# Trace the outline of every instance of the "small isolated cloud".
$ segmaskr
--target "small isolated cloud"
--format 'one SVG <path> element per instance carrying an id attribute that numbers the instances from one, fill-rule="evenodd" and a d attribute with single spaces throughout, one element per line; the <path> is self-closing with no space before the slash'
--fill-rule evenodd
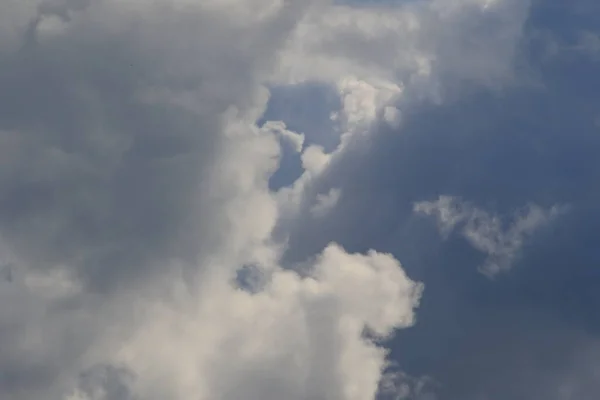
<path id="1" fill-rule="evenodd" d="M 337 189 L 333 188 L 328 193 L 324 194 L 317 195 L 316 200 L 316 204 L 311 208 L 311 212 L 313 216 L 317 217 L 317 218 L 324 215 L 330 210 L 334 207 L 339 200 L 341 195 L 341 191 Z"/>
<path id="2" fill-rule="evenodd" d="M 399 371 L 391 369 L 384 374 L 380 384 L 380 400 L 437 400 L 436 391 L 436 382 L 431 378 L 426 376 L 416 378 Z"/>
<path id="3" fill-rule="evenodd" d="M 305 138 L 303 134 L 294 132 L 287 129 L 285 124 L 281 121 L 267 121 L 262 127 L 262 129 L 266 129 L 275 134 L 284 142 L 291 147 L 295 151 L 298 153 L 302 152 L 303 147 Z"/>
<path id="4" fill-rule="evenodd" d="M 508 222 L 503 221 L 501 217 L 489 213 L 451 196 L 440 196 L 437 200 L 418 202 L 414 204 L 414 212 L 435 218 L 441 235 L 446 238 L 455 230 L 459 230 L 461 235 L 476 249 L 486 255 L 485 263 L 479 267 L 480 271 L 490 277 L 510 269 L 525 243 L 537 230 L 549 223 L 561 212 L 562 208 L 556 206 L 546 210 L 536 205 L 529 205 L 514 213 Z"/>

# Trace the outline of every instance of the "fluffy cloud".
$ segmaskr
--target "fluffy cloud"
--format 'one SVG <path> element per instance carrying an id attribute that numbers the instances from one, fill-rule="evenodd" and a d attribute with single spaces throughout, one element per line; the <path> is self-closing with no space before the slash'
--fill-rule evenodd
<path id="1" fill-rule="evenodd" d="M 55 5 L 69 15 L 62 30 L 47 38 L 37 27 L 44 16 L 59 13 L 48 5 L 34 9 L 29 22 L 22 26 L 22 42 L 3 50 L 2 74 L 2 147 L 3 237 L 32 268 L 68 263 L 96 286 L 111 286 L 117 280 L 141 277 L 136 268 L 141 265 L 148 269 L 175 256 L 194 260 L 199 243 L 210 241 L 210 222 L 198 223 L 211 215 L 210 207 L 196 207 L 195 203 L 207 203 L 211 201 L 200 186 L 211 164 L 225 145 L 221 133 L 224 128 L 223 113 L 232 106 L 252 113 L 259 95 L 257 81 L 266 70 L 277 44 L 263 41 L 262 30 L 240 25 L 220 9 L 209 11 L 184 3 L 128 3 L 127 7 L 104 1 L 81 7 L 75 2 Z M 262 54 L 247 54 L 244 50 L 253 41 L 261 43 Z M 264 27 L 266 31 L 288 18 L 287 10 Z M 249 43 L 240 43 L 232 34 L 244 36 Z M 214 41 L 192 39 L 214 34 Z M 277 26 L 283 34 L 294 26 Z M 235 70 L 224 71 L 223 64 Z"/>
<path id="2" fill-rule="evenodd" d="M 308 276 L 301 278 L 293 271 L 271 270 L 268 282 L 260 292 L 253 294 L 232 287 L 227 280 L 210 280 L 203 285 L 196 299 L 183 296 L 177 304 L 166 307 L 163 303 L 149 304 L 144 312 L 151 316 L 122 348 L 114 358 L 140 374 L 140 380 L 134 384 L 135 391 L 142 399 L 177 398 L 186 399 L 195 396 L 203 398 L 237 399 L 292 398 L 361 399 L 374 398 L 382 369 L 385 365 L 385 350 L 376 346 L 363 335 L 365 327 L 378 336 L 387 336 L 397 327 L 410 326 L 413 322 L 413 309 L 420 295 L 420 286 L 408 280 L 393 258 L 386 254 L 350 255 L 337 246 L 331 245 L 319 256 Z"/>
<path id="3" fill-rule="evenodd" d="M 388 352 L 369 336 L 387 337 L 397 328 L 411 326 L 422 287 L 409 279 L 393 256 L 377 253 L 349 254 L 336 245 L 329 246 L 303 274 L 282 269 L 279 260 L 283 245 L 274 242 L 271 234 L 284 205 L 267 186 L 281 156 L 280 141 L 288 142 L 301 152 L 304 138 L 276 121 L 257 127 L 270 95 L 264 83 L 274 82 L 283 50 L 305 16 L 329 5 L 319 1 L 139 1 L 126 3 L 106 1 L 5 1 L 0 7 L 2 38 L 0 49 L 0 152 L 0 236 L 9 279 L 1 283 L 0 330 L 0 396 L 9 399 L 84 399 L 88 400 L 224 398 L 373 399 L 377 390 Z M 247 265 L 255 265 L 267 281 L 257 293 L 248 293 L 235 285 L 236 272 Z M 309 170 L 319 170 L 318 153 L 303 152 Z"/>
<path id="4" fill-rule="evenodd" d="M 421 400 L 589 397 L 596 389 L 593 359 L 598 343 L 585 319 L 554 298 L 569 275 L 555 265 L 566 260 L 589 266 L 570 237 L 579 236 L 586 211 L 595 210 L 597 196 L 581 187 L 595 187 L 595 140 L 591 85 L 571 85 L 560 72 L 563 53 L 593 55 L 593 24 L 577 32 L 575 44 L 548 37 L 530 27 L 540 16 L 527 0 L 442 0 L 351 5 L 321 0 L 138 0 L 133 2 L 69 0 L 7 0 L 0 5 L 0 245 L 5 279 L 0 284 L 0 397 L 15 400 L 279 399 L 368 400 L 383 398 Z M 443 229 L 459 227 L 471 246 L 488 256 L 487 273 L 519 265 L 483 290 L 470 251 L 450 239 L 442 242 L 414 213 L 416 209 L 437 216 Z M 560 223 L 537 230 L 555 214 L 555 203 L 573 206 Z M 492 205 L 499 215 L 515 215 L 505 230 L 498 217 L 468 204 Z M 535 63 L 539 44 L 549 68 Z M 293 171 L 272 183 L 280 165 Z M 553 347 L 552 363 L 540 366 L 540 359 Z M 574 141 L 563 141 L 565 128 L 577 131 Z M 518 383 L 509 387 L 488 369 Z M 547 264 L 543 286 L 534 277 Z M 548 41 L 570 50 L 552 53 Z M 560 254 L 549 257 L 544 239 Z M 305 115 L 294 106 L 308 103 Z M 536 204 L 517 214 L 522 204 Z"/>

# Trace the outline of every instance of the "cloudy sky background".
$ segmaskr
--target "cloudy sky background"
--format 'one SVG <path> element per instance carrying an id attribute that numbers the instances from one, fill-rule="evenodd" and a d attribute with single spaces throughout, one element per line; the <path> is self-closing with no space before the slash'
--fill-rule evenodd
<path id="1" fill-rule="evenodd" d="M 2 0 L 0 12 L 0 398 L 11 400 L 575 400 L 597 399 L 600 394 L 600 249 L 596 235 L 600 225 L 600 75 L 600 4 L 592 0 L 359 0 L 48 0 Z"/>

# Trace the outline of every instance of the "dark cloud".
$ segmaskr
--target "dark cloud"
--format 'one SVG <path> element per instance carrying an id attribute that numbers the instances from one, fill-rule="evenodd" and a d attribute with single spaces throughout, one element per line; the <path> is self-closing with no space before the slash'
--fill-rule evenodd
<path id="1" fill-rule="evenodd" d="M 174 257 L 191 262 L 200 251 L 202 232 L 207 233 L 208 218 L 200 227 L 199 205 L 199 184 L 219 147 L 220 114 L 228 106 L 245 101 L 248 86 L 244 74 L 232 78 L 212 66 L 221 63 L 225 55 L 192 41 L 193 37 L 206 31 L 218 32 L 215 22 L 202 21 L 207 17 L 164 13 L 157 21 L 154 9 L 145 15 L 103 8 L 103 2 L 82 10 L 77 2 L 42 4 L 29 29 L 35 32 L 35 40 L 28 42 L 24 31 L 19 49 L 0 52 L 0 137 L 2 158 L 0 166 L 0 232 L 4 241 L 26 263 L 37 269 L 68 264 L 93 286 L 99 289 L 112 287 L 120 279 L 140 278 L 139 267 L 152 268 Z M 57 13 L 71 15 L 69 19 L 62 18 L 56 32 L 48 33 L 40 28 L 44 18 Z M 235 66 L 251 74 L 253 61 L 240 55 Z M 163 31 L 174 24 L 168 18 L 177 18 L 177 30 Z M 217 91 L 212 86 L 225 79 L 228 83 Z M 115 28 L 97 18 L 114 19 Z M 231 90 L 240 91 L 232 97 Z M 205 56 L 214 58 L 207 62 Z"/>
<path id="2" fill-rule="evenodd" d="M 112 400 L 130 400 L 135 399 L 129 388 L 132 382 L 135 378 L 134 374 L 127 370 L 126 368 L 107 365 L 98 365 L 80 374 L 78 391 L 86 395 L 91 399 L 98 398 L 104 398 Z"/>
<path id="3" fill-rule="evenodd" d="M 226 154 L 222 114 L 231 106 L 245 111 L 256 106 L 257 80 L 272 60 L 272 52 L 293 24 L 301 7 L 292 7 L 259 28 L 234 24 L 229 16 L 173 2 L 137 2 L 125 4 L 108 0 L 92 2 L 82 0 L 13 2 L 0 3 L 0 217 L 0 260 L 2 264 L 0 295 L 0 397 L 13 400 L 36 399 L 64 400 L 75 385 L 72 378 L 95 362 L 87 359 L 117 327 L 127 330 L 135 325 L 137 314 L 129 314 L 138 290 L 158 275 L 168 274 L 172 263 L 196 270 L 198 259 L 222 239 L 224 228 L 215 205 L 214 192 L 206 189 L 217 158 Z M 108 367 L 82 379 L 81 390 L 92 399 L 129 399 L 118 374 Z M 10 272 L 3 266 L 11 261 Z"/>

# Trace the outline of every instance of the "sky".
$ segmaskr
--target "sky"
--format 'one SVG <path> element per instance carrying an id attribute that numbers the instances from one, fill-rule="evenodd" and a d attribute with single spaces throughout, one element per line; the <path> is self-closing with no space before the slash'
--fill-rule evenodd
<path id="1" fill-rule="evenodd" d="M 0 399 L 15 400 L 593 400 L 600 397 L 600 188 L 600 3 L 593 0 L 128 0 L 4 0 L 0 2 Z"/>

